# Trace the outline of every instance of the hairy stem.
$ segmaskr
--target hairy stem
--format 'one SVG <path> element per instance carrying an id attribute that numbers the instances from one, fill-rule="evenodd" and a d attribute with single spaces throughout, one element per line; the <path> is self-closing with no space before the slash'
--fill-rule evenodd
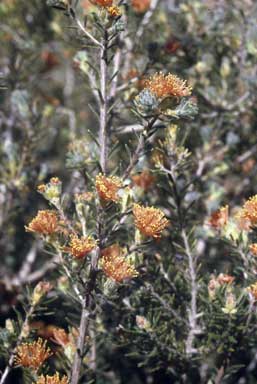
<path id="1" fill-rule="evenodd" d="M 100 107 L 100 127 L 99 134 L 100 156 L 100 163 L 101 169 L 104 174 L 106 173 L 107 163 L 107 110 L 108 106 L 107 95 L 107 53 L 108 35 L 106 30 L 105 35 L 102 43 L 102 47 L 100 51 L 100 90 L 101 94 Z"/>
<path id="2" fill-rule="evenodd" d="M 99 246 L 91 260 L 91 265 L 87 284 L 85 290 L 84 298 L 82 303 L 82 307 L 77 345 L 77 349 L 74 358 L 71 377 L 71 384 L 77 384 L 79 380 L 84 351 L 85 339 L 89 332 L 89 318 L 91 311 L 91 297 L 95 287 L 97 272 L 98 261 L 100 256 L 101 238 L 102 238 L 101 229 L 101 208 L 100 206 L 97 213 Z M 100 156 L 100 164 L 102 172 L 106 174 L 107 166 L 107 157 L 108 153 L 107 148 L 107 115 L 108 105 L 107 82 L 107 64 L 108 34 L 106 30 L 102 42 L 100 52 L 100 91 L 101 95 L 100 100 L 100 119 L 99 134 Z"/>
<path id="3" fill-rule="evenodd" d="M 199 316 L 197 312 L 197 298 L 198 288 L 196 272 L 195 260 L 190 248 L 188 237 L 184 229 L 183 228 L 181 233 L 185 248 L 185 251 L 188 258 L 189 269 L 189 273 L 191 286 L 191 300 L 189 312 L 189 333 L 186 342 L 186 354 L 190 355 L 197 352 L 196 348 L 194 348 L 194 344 L 195 336 L 201 332 L 197 322 Z"/>

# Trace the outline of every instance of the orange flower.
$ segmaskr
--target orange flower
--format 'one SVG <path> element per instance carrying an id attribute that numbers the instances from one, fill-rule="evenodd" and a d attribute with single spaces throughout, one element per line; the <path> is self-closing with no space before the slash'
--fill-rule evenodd
<path id="1" fill-rule="evenodd" d="M 132 176 L 132 181 L 133 179 L 134 184 L 145 190 L 148 190 L 151 186 L 155 180 L 155 178 L 148 170 L 144 170 L 142 173 Z"/>
<path id="2" fill-rule="evenodd" d="M 107 10 L 110 16 L 112 17 L 116 17 L 121 16 L 122 13 L 121 12 L 120 8 L 116 6 L 110 6 L 112 7 L 108 7 Z"/>
<path id="3" fill-rule="evenodd" d="M 171 96 L 179 97 L 188 96 L 191 94 L 192 88 L 188 86 L 186 81 L 179 78 L 175 75 L 169 73 L 169 74 L 165 75 L 161 72 L 155 74 L 151 77 L 145 81 L 145 88 L 149 89 L 157 97 L 162 99 L 166 97 Z"/>
<path id="4" fill-rule="evenodd" d="M 135 222 L 135 226 L 140 230 L 140 232 L 147 236 L 154 237 L 152 238 L 159 239 L 161 236 L 161 232 L 168 226 L 169 222 L 165 217 L 164 213 L 159 209 L 152 207 L 143 207 L 137 204 L 134 204 L 133 209 L 133 213 Z"/>
<path id="5" fill-rule="evenodd" d="M 96 177 L 96 188 L 99 196 L 102 200 L 107 201 L 111 201 L 116 202 L 120 199 L 117 193 L 118 191 L 122 186 L 122 182 L 120 178 L 114 176 L 108 177 L 106 177 L 102 174 L 98 174 Z"/>
<path id="6" fill-rule="evenodd" d="M 117 243 L 104 249 L 103 249 L 101 254 L 102 256 L 101 262 L 103 271 L 105 275 L 117 282 L 122 282 L 123 280 L 130 279 L 137 276 L 138 274 L 133 265 L 132 265 L 127 261 L 122 254 L 122 250 Z"/>
<path id="7" fill-rule="evenodd" d="M 247 289 L 247 290 L 251 295 L 254 300 L 257 300 L 257 282 L 256 282 L 245 289 Z"/>
<path id="8" fill-rule="evenodd" d="M 57 327 L 53 327 L 52 332 L 52 340 L 63 347 L 67 345 L 69 342 L 69 336 L 64 329 Z"/>
<path id="9" fill-rule="evenodd" d="M 250 245 L 249 248 L 250 251 L 253 255 L 257 256 L 257 243 L 254 243 Z"/>
<path id="10" fill-rule="evenodd" d="M 81 203 L 85 202 L 89 202 L 93 199 L 94 195 L 92 192 L 85 192 L 83 193 L 79 193 L 75 194 L 75 198 L 76 202 Z"/>
<path id="11" fill-rule="evenodd" d="M 25 226 L 26 231 L 30 232 L 34 232 L 45 235 L 50 235 L 57 232 L 59 230 L 58 223 L 58 219 L 57 215 L 55 211 L 46 210 L 43 210 L 39 211 L 36 217 L 30 222 L 28 226 Z"/>
<path id="12" fill-rule="evenodd" d="M 38 340 L 31 343 L 24 343 L 20 344 L 17 348 L 15 359 L 15 365 L 20 365 L 24 367 L 32 368 L 33 370 L 37 371 L 44 362 L 45 360 L 49 358 L 52 354 L 49 348 L 46 347 L 46 341 L 42 342 L 44 341 L 40 338 Z"/>
<path id="13" fill-rule="evenodd" d="M 33 305 L 36 305 L 44 295 L 45 295 L 54 287 L 48 282 L 44 281 L 40 281 L 35 287 L 32 296 L 32 301 Z"/>
<path id="14" fill-rule="evenodd" d="M 80 259 L 84 257 L 94 249 L 97 245 L 97 241 L 95 240 L 91 237 L 82 237 L 80 238 L 76 235 L 72 235 L 71 238 L 69 245 L 70 246 L 65 249 L 72 254 L 75 258 Z"/>
<path id="15" fill-rule="evenodd" d="M 235 278 L 233 276 L 226 274 L 220 273 L 217 278 L 218 283 L 222 285 L 227 284 L 231 284 L 234 280 Z"/>
<path id="16" fill-rule="evenodd" d="M 144 13 L 150 8 L 151 0 L 131 0 L 131 5 L 134 11 L 138 13 Z"/>
<path id="17" fill-rule="evenodd" d="M 208 223 L 211 227 L 218 229 L 219 229 L 225 226 L 228 222 L 228 218 L 229 212 L 228 205 L 225 206 L 216 211 L 212 213 Z"/>
<path id="18" fill-rule="evenodd" d="M 239 212 L 236 217 L 239 221 L 240 223 L 243 222 L 244 224 L 244 228 L 242 229 L 250 229 L 250 226 L 253 226 L 257 224 L 257 195 L 255 195 L 247 200 L 243 206 L 243 207 Z"/>
<path id="19" fill-rule="evenodd" d="M 111 7 L 113 4 L 113 0 L 92 0 L 92 3 L 99 6 L 106 8 L 107 7 Z"/>
<path id="20" fill-rule="evenodd" d="M 39 376 L 38 380 L 37 380 L 36 384 L 68 384 L 68 380 L 67 376 L 63 376 L 61 379 L 58 372 L 53 376 L 49 376 L 49 375 L 44 376 L 44 375 Z"/>
<path id="21" fill-rule="evenodd" d="M 226 284 L 232 284 L 234 280 L 234 277 L 226 274 L 221 273 L 217 277 L 213 275 L 212 276 L 209 282 L 208 287 L 208 291 L 210 298 L 214 298 L 216 294 L 216 290 L 220 288 L 222 286 Z"/>

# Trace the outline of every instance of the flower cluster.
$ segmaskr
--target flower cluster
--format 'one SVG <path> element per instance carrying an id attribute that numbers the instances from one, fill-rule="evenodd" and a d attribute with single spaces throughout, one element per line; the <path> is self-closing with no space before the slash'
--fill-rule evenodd
<path id="1" fill-rule="evenodd" d="M 50 235 L 55 233 L 59 231 L 59 225 L 57 213 L 55 211 L 47 210 L 40 210 L 35 218 L 30 222 L 28 226 L 25 226 L 26 231 L 38 233 L 44 235 Z"/>
<path id="2" fill-rule="evenodd" d="M 139 230 L 142 233 L 147 236 L 152 237 L 155 239 L 159 239 L 161 236 L 161 232 L 168 226 L 169 222 L 165 217 L 164 213 L 159 209 L 152 207 L 143 207 L 138 204 L 134 204 L 133 209 L 133 213 L 134 217 L 135 225 Z"/>
<path id="3" fill-rule="evenodd" d="M 37 189 L 39 193 L 40 193 L 48 200 L 54 204 L 58 204 L 60 198 L 62 186 L 62 182 L 56 177 L 54 177 L 50 179 L 49 183 L 39 185 Z"/>
<path id="4" fill-rule="evenodd" d="M 121 11 L 119 7 L 115 6 L 110 6 L 112 7 L 108 7 L 107 10 L 110 16 L 113 17 L 117 17 L 121 16 Z"/>
<path id="5" fill-rule="evenodd" d="M 237 219 L 242 223 L 243 222 L 244 226 L 243 224 L 244 229 L 249 229 L 251 225 L 252 226 L 255 226 L 257 223 L 257 195 L 254 195 L 254 196 L 248 199 L 245 203 L 242 208 L 237 215 Z"/>
<path id="6" fill-rule="evenodd" d="M 249 248 L 250 252 L 254 255 L 256 256 L 257 254 L 257 243 L 254 243 L 250 245 Z"/>
<path id="7" fill-rule="evenodd" d="M 42 297 L 48 293 L 52 288 L 52 285 L 48 282 L 40 281 L 36 286 L 33 291 L 32 298 L 32 304 L 35 305 L 40 301 Z"/>
<path id="8" fill-rule="evenodd" d="M 255 282 L 255 283 L 251 285 L 248 288 L 247 286 L 247 291 L 250 293 L 251 297 L 255 300 L 257 300 L 257 282 Z"/>
<path id="9" fill-rule="evenodd" d="M 126 260 L 122 254 L 122 250 L 118 244 L 114 244 L 104 249 L 103 249 L 101 254 L 102 256 L 101 261 L 102 269 L 106 276 L 117 282 L 121 282 L 127 279 L 130 279 L 137 276 L 138 274 L 133 265 L 132 265 Z"/>
<path id="10" fill-rule="evenodd" d="M 155 180 L 155 178 L 148 170 L 144 170 L 142 173 L 138 174 L 132 176 L 132 180 L 134 184 L 146 191 L 151 187 Z"/>
<path id="11" fill-rule="evenodd" d="M 100 198 L 104 201 L 110 201 L 117 202 L 119 199 L 118 192 L 119 190 L 122 186 L 122 182 L 120 178 L 114 176 L 108 177 L 107 177 L 102 174 L 98 174 L 96 177 L 96 183 L 95 183 L 98 194 Z"/>
<path id="12" fill-rule="evenodd" d="M 51 376 L 47 375 L 45 376 L 43 375 L 39 376 L 38 380 L 37 380 L 36 384 L 68 384 L 68 380 L 67 376 L 63 376 L 61 379 L 58 372 L 54 374 L 56 375 Z"/>
<path id="13" fill-rule="evenodd" d="M 170 96 L 181 97 L 188 96 L 191 94 L 192 88 L 188 86 L 186 81 L 179 78 L 177 76 L 170 73 L 166 75 L 161 72 L 155 74 L 145 81 L 145 88 L 151 91 L 157 98 L 162 99 Z"/>
<path id="14" fill-rule="evenodd" d="M 113 0 L 92 0 L 92 3 L 101 7 L 108 8 L 106 7 L 111 7 L 113 4 Z"/>
<path id="15" fill-rule="evenodd" d="M 210 298 L 214 298 L 217 290 L 222 286 L 224 285 L 228 285 L 232 284 L 235 278 L 233 276 L 226 274 L 221 273 L 216 277 L 217 276 L 212 276 L 209 282 L 208 287 L 208 291 Z"/>
<path id="16" fill-rule="evenodd" d="M 226 206 L 219 209 L 212 213 L 208 223 L 210 226 L 216 229 L 220 229 L 224 227 L 228 222 L 229 210 L 227 204 Z"/>
<path id="17" fill-rule="evenodd" d="M 131 0 L 131 5 L 133 9 L 136 13 L 144 13 L 150 8 L 151 0 Z"/>
<path id="18" fill-rule="evenodd" d="M 31 368 L 36 371 L 39 369 L 46 359 L 48 359 L 52 354 L 49 348 L 46 347 L 46 341 L 43 341 L 40 337 L 38 340 L 30 343 L 24 343 L 20 344 L 17 348 L 15 359 L 15 365 L 21 365 L 22 367 L 26 367 Z"/>
<path id="19" fill-rule="evenodd" d="M 70 241 L 69 245 L 65 250 L 71 253 L 75 258 L 80 259 L 84 257 L 94 249 L 97 245 L 97 241 L 95 240 L 91 237 L 90 236 L 86 237 L 82 237 L 80 238 L 76 235 L 72 235 Z"/>

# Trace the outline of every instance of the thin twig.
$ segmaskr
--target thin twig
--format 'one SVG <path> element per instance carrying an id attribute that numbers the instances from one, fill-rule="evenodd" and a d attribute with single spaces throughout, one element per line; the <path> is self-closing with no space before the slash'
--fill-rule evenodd
<path id="1" fill-rule="evenodd" d="M 140 135 L 136 150 L 135 150 L 134 154 L 131 159 L 130 163 L 124 173 L 123 178 L 124 179 L 126 179 L 130 174 L 133 169 L 138 162 L 145 145 L 145 143 L 148 137 L 148 133 L 151 128 L 153 128 L 154 125 L 158 118 L 158 116 L 154 116 L 156 117 L 153 117 Z"/>
<path id="2" fill-rule="evenodd" d="M 102 48 L 103 48 L 101 43 L 95 38 L 86 30 L 81 22 L 81 21 L 76 18 L 75 19 L 77 25 L 84 34 L 96 45 Z"/>

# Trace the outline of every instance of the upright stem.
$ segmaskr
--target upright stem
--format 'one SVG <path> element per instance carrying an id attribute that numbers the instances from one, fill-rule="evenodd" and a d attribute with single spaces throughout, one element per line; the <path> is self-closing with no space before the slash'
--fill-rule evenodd
<path id="1" fill-rule="evenodd" d="M 158 116 L 156 116 L 151 119 L 143 131 L 140 135 L 138 143 L 133 156 L 132 157 L 130 163 L 124 173 L 123 178 L 124 179 L 126 179 L 130 174 L 133 169 L 138 162 L 144 148 L 148 135 L 149 130 L 153 127 L 155 123 L 158 118 Z"/>
<path id="2" fill-rule="evenodd" d="M 102 43 L 102 46 L 100 52 L 100 90 L 101 94 L 100 107 L 100 127 L 99 134 L 100 156 L 100 162 L 101 168 L 103 173 L 106 173 L 107 163 L 107 110 L 108 106 L 107 87 L 107 56 L 108 34 L 106 30 L 104 36 Z"/>
<path id="3" fill-rule="evenodd" d="M 101 231 L 101 207 L 98 207 L 97 215 L 98 227 L 97 231 L 98 233 L 99 246 L 96 251 L 91 260 L 91 266 L 87 283 L 85 289 L 84 298 L 82 302 L 82 307 L 79 330 L 79 334 L 77 343 L 77 347 L 74 358 L 71 377 L 71 384 L 77 384 L 79 381 L 84 350 L 85 340 L 89 332 L 89 317 L 91 309 L 91 295 L 95 287 L 97 272 L 98 262 L 100 255 L 101 240 L 102 236 Z M 107 66 L 108 32 L 105 31 L 103 40 L 102 40 L 100 52 L 100 90 L 101 94 L 100 101 L 100 119 L 99 134 L 100 156 L 100 164 L 102 172 L 106 174 L 107 166 L 107 117 L 108 105 L 107 82 Z"/>
<path id="4" fill-rule="evenodd" d="M 196 348 L 194 348 L 194 343 L 195 335 L 202 333 L 198 325 L 197 320 L 199 316 L 197 313 L 197 299 L 198 287 L 196 273 L 195 260 L 190 248 L 187 235 L 184 229 L 182 231 L 182 236 L 185 248 L 186 254 L 188 258 L 189 269 L 189 273 L 191 284 L 191 300 L 189 314 L 189 332 L 188 337 L 186 343 L 186 354 L 190 355 L 197 352 Z"/>
<path id="5" fill-rule="evenodd" d="M 77 346 L 74 358 L 71 377 L 71 384 L 76 384 L 79 382 L 80 374 L 81 367 L 83 358 L 85 341 L 87 334 L 88 336 L 89 324 L 89 320 L 91 305 L 91 295 L 96 283 L 98 261 L 100 256 L 100 248 L 97 249 L 94 255 L 92 255 L 92 259 L 90 271 L 85 291 L 84 299 L 82 303 L 82 308 L 80 321 L 78 341 L 77 342 Z"/>

